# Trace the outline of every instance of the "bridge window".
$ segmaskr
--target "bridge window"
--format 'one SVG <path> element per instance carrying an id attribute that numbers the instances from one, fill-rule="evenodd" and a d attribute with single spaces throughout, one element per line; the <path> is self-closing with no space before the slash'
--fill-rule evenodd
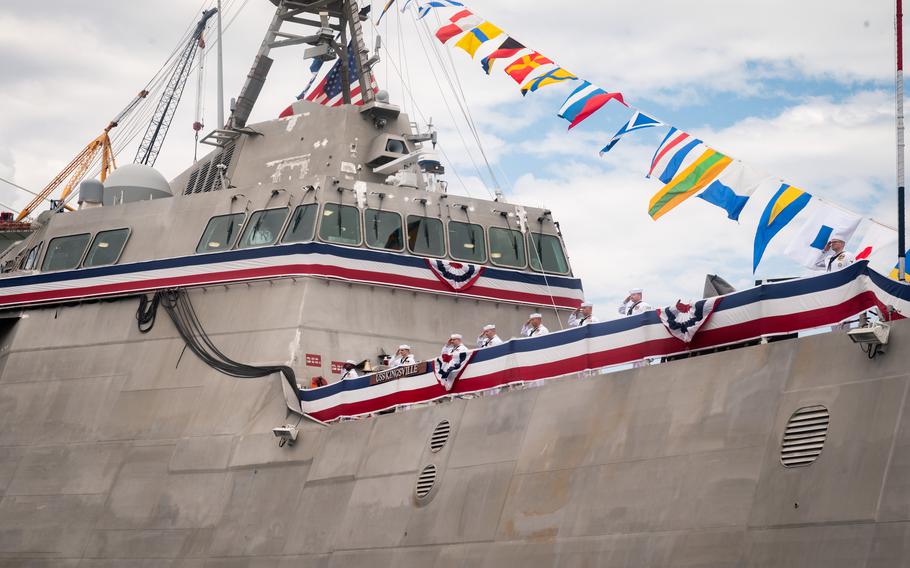
<path id="1" fill-rule="evenodd" d="M 197 246 L 196 253 L 207 253 L 230 249 L 238 235 L 241 226 L 245 218 L 245 213 L 238 213 L 213 217 L 209 222 Z"/>
<path id="2" fill-rule="evenodd" d="M 563 274 L 568 273 L 568 264 L 558 237 L 539 233 L 529 233 L 530 245 L 530 252 L 529 250 L 531 268 L 535 270 Z"/>
<path id="3" fill-rule="evenodd" d="M 520 231 L 516 230 L 493 227 L 489 229 L 490 251 L 491 262 L 495 265 L 509 267 L 524 268 L 527 264 L 525 244 L 523 236 Z"/>
<path id="4" fill-rule="evenodd" d="M 49 243 L 42 267 L 42 271 L 51 271 L 71 269 L 78 267 L 87 246 L 91 238 L 89 233 L 54 238 Z"/>
<path id="5" fill-rule="evenodd" d="M 360 211 L 355 207 L 330 203 L 326 203 L 323 209 L 323 214 L 320 224 L 319 235 L 321 239 L 331 243 L 350 245 L 359 245 L 361 241 Z"/>
<path id="6" fill-rule="evenodd" d="M 95 237 L 83 263 L 83 267 L 101 266 L 115 264 L 119 259 L 125 245 L 130 234 L 130 229 L 125 228 L 116 230 L 100 231 Z"/>
<path id="7" fill-rule="evenodd" d="M 442 257 L 445 256 L 445 244 L 442 221 L 436 218 L 416 216 L 407 216 L 408 247 L 413 254 Z"/>
<path id="8" fill-rule="evenodd" d="M 20 266 L 22 270 L 33 270 L 37 268 L 39 258 L 41 249 L 43 243 L 39 243 L 30 249 L 22 261 Z"/>
<path id="9" fill-rule="evenodd" d="M 301 205 L 296 208 L 284 235 L 282 243 L 291 243 L 311 241 L 314 237 L 316 218 L 318 207 L 316 204 Z"/>
<path id="10" fill-rule="evenodd" d="M 401 216 L 394 212 L 371 209 L 366 209 L 364 220 L 364 227 L 367 245 L 374 248 L 397 251 L 403 250 L 404 246 Z"/>
<path id="11" fill-rule="evenodd" d="M 484 231 L 481 225 L 451 221 L 448 224 L 448 233 L 451 258 L 464 261 L 482 263 L 486 261 L 486 253 Z"/>
<path id="12" fill-rule="evenodd" d="M 282 228 L 289 212 L 289 208 L 278 208 L 274 209 L 262 210 L 252 213 L 238 245 L 238 248 L 246 248 L 272 245 L 277 241 Z"/>

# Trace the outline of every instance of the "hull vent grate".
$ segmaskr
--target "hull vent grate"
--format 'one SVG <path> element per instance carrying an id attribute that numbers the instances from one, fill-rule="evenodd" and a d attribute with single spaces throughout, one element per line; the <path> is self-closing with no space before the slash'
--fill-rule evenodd
<path id="1" fill-rule="evenodd" d="M 446 444 L 449 438 L 451 430 L 451 423 L 447 420 L 443 420 L 437 425 L 432 434 L 430 441 L 430 450 L 435 453 L 440 451 Z"/>
<path id="2" fill-rule="evenodd" d="M 821 453 L 827 436 L 830 418 L 829 411 L 824 406 L 813 406 L 799 409 L 791 416 L 786 426 L 781 447 L 780 458 L 782 464 L 786 467 L 803 467 L 812 464 Z"/>
<path id="3" fill-rule="evenodd" d="M 188 195 L 202 193 L 206 193 L 223 189 L 219 172 L 218 165 L 223 164 L 226 168 L 230 167 L 235 148 L 235 144 L 230 144 L 214 156 L 213 159 L 207 162 L 191 174 L 183 195 Z M 226 175 L 227 169 L 224 170 Z"/>
<path id="4" fill-rule="evenodd" d="M 429 464 L 422 469 L 418 477 L 416 488 L 416 495 L 418 499 L 424 499 L 430 494 L 435 484 L 437 476 L 437 467 L 433 464 Z"/>

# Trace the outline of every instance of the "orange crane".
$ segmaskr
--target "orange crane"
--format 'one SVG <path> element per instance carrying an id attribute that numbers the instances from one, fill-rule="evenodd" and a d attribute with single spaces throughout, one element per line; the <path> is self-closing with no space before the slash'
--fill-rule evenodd
<path id="1" fill-rule="evenodd" d="M 16 221 L 20 221 L 29 215 L 47 199 L 64 181 L 68 179 L 61 195 L 60 200 L 65 199 L 72 191 L 75 186 L 83 179 L 99 152 L 101 153 L 101 165 L 100 178 L 103 182 L 111 170 L 117 168 L 109 136 L 109 132 L 119 124 L 148 94 L 148 90 L 141 90 L 128 106 L 115 117 L 98 137 L 94 139 L 66 166 L 36 196 L 17 216 Z"/>

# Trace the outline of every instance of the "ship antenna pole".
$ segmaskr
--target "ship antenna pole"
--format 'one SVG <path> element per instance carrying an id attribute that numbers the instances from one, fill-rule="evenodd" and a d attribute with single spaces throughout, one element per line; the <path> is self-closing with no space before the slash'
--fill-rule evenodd
<path id="1" fill-rule="evenodd" d="M 217 128 L 223 128 L 225 125 L 224 113 L 223 76 L 223 53 L 222 49 L 223 41 L 222 14 L 222 9 L 221 0 L 217 1 L 217 24 L 218 32 L 217 55 Z"/>
<path id="2" fill-rule="evenodd" d="M 900 281 L 904 281 L 906 272 L 905 259 L 906 250 L 905 235 L 905 183 L 904 160 L 905 156 L 904 139 L 904 114 L 903 110 L 904 86 L 902 63 L 903 56 L 902 41 L 902 0 L 896 0 L 896 16 L 895 20 L 896 32 L 896 112 L 897 146 L 898 238 L 898 277 Z"/>

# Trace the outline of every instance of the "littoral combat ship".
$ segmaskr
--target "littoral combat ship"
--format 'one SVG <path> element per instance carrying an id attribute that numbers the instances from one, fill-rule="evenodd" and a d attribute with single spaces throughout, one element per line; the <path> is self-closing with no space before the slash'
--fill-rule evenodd
<path id="1" fill-rule="evenodd" d="M 613 321 L 560 330 L 584 298 L 555 219 L 546 209 L 448 194 L 433 132 L 422 132 L 375 87 L 361 28 L 362 12 L 353 0 L 281 0 L 229 119 L 204 139 L 216 148 L 170 182 L 146 164 L 128 164 L 78 187 L 78 207 L 40 214 L 28 235 L 0 257 L 0 566 L 257 566 L 355 566 L 892 567 L 910 564 L 910 411 L 910 329 L 901 319 L 910 309 L 909 287 L 876 274 L 865 263 L 813 278 L 775 283 Z M 283 118 L 248 125 L 250 113 L 270 69 L 270 49 L 300 42 L 340 64 L 345 103 L 335 107 L 299 100 Z M 506 334 L 521 327 L 531 311 L 543 314 L 553 333 L 437 359 L 443 339 L 493 321 Z M 791 338 L 796 331 L 837 324 L 870 310 L 878 314 L 855 329 Z M 410 344 L 419 362 L 388 370 L 383 363 L 398 344 Z M 602 374 L 602 368 L 661 357 L 668 362 Z M 354 360 L 360 376 L 339 380 L 347 360 Z M 317 29 L 306 37 L 286 31 L 291 25 Z M 317 375 L 329 384 L 309 388 Z"/>

